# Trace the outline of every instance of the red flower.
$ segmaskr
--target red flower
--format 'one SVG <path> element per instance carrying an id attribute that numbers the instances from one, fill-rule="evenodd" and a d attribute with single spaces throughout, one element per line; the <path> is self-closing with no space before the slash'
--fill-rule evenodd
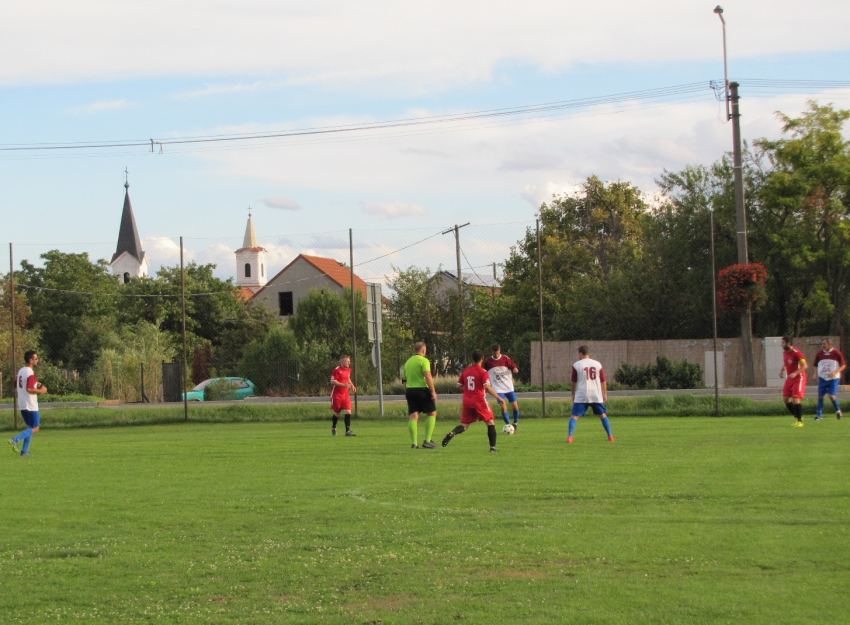
<path id="1" fill-rule="evenodd" d="M 730 266 L 720 271 L 718 275 L 718 303 L 721 309 L 737 312 L 744 312 L 749 309 L 756 310 L 761 309 L 766 301 L 766 295 L 765 282 L 768 276 L 766 268 L 760 263 L 753 263 L 749 264 L 738 264 Z"/>

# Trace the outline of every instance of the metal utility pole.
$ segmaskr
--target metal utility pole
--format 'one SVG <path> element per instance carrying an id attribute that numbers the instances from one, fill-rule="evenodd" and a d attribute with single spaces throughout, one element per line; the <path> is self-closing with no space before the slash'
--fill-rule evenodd
<path id="1" fill-rule="evenodd" d="M 718 5 L 714 10 L 722 22 L 724 66 L 725 96 L 727 111 L 727 120 L 732 122 L 733 134 L 733 162 L 736 214 L 738 264 L 749 265 L 747 235 L 746 214 L 743 179 L 742 148 L 738 86 L 737 82 L 729 82 L 726 46 L 726 26 L 722 7 Z M 740 316 L 741 330 L 742 360 L 743 371 L 742 386 L 754 386 L 754 361 L 752 340 L 752 323 L 751 312 L 749 308 Z"/>
<path id="2" fill-rule="evenodd" d="M 715 244 L 714 229 L 714 209 L 709 207 L 710 219 L 711 274 L 712 302 L 713 334 L 713 355 L 714 377 L 715 407 L 715 416 L 719 418 L 719 386 L 718 373 L 717 350 L 717 315 L 716 292 Z"/>
<path id="3" fill-rule="evenodd" d="M 18 429 L 17 369 L 16 362 L 16 339 L 15 316 L 15 293 L 13 245 L 10 241 L 9 247 L 10 253 L 10 287 L 11 307 L 10 311 L 11 329 L 11 358 L 13 389 L 12 393 L 14 428 Z"/>
<path id="4" fill-rule="evenodd" d="M 538 217 L 536 221 L 537 255 L 538 257 L 538 281 L 539 303 L 540 341 L 541 382 L 542 400 L 542 417 L 546 418 L 545 381 L 544 348 L 544 326 L 543 303 L 542 278 L 542 259 L 540 229 L 540 221 Z"/>
<path id="5" fill-rule="evenodd" d="M 456 255 L 457 277 L 458 295 L 461 318 L 461 344 L 462 368 L 466 365 L 465 342 L 466 337 L 465 326 L 465 313 L 462 296 L 463 290 L 463 283 L 461 273 L 461 253 L 459 241 L 459 229 L 468 226 L 470 222 L 459 226 L 457 224 L 452 228 L 448 229 L 442 233 L 444 235 L 453 231 L 455 236 L 456 246 Z"/>
<path id="6" fill-rule="evenodd" d="M 355 389 L 358 385 L 357 374 L 356 339 L 356 309 L 354 271 L 353 248 L 353 229 L 349 229 L 350 257 L 350 279 L 351 293 L 352 345 L 351 362 L 352 360 L 352 374 L 354 381 Z M 354 393 L 354 417 L 358 417 L 358 393 Z"/>
<path id="7" fill-rule="evenodd" d="M 183 240 L 182 235 L 180 238 L 180 258 L 181 280 L 181 328 L 183 356 L 183 372 L 182 389 L 184 408 L 184 422 L 189 420 L 187 391 L 188 367 L 186 329 L 185 283 L 184 253 Z"/>

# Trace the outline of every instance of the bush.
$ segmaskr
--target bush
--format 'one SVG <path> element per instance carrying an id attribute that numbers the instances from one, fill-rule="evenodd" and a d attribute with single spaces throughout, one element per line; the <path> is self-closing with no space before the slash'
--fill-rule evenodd
<path id="1" fill-rule="evenodd" d="M 221 380 L 207 386 L 204 390 L 204 401 L 219 401 L 232 399 L 239 386 L 235 381 Z"/>
<path id="2" fill-rule="evenodd" d="M 665 357 L 658 357 L 655 365 L 631 365 L 623 362 L 614 374 L 615 382 L 629 389 L 690 389 L 703 387 L 701 366 L 683 360 L 676 363 Z"/>
<path id="3" fill-rule="evenodd" d="M 653 387 L 654 369 L 654 365 L 630 365 L 623 362 L 614 374 L 614 381 L 630 389 L 649 389 Z"/>

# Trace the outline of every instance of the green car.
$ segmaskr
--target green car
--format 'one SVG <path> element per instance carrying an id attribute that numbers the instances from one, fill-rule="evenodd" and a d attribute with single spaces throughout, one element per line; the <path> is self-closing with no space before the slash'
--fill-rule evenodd
<path id="1" fill-rule="evenodd" d="M 254 385 L 251 381 L 244 378 L 236 377 L 225 377 L 208 379 L 195 386 L 192 390 L 185 394 L 186 400 L 191 401 L 241 400 L 255 395 L 255 389 Z"/>

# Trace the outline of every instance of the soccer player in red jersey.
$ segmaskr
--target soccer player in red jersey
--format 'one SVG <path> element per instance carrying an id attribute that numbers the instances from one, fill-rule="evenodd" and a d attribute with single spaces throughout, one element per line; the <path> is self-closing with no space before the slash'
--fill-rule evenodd
<path id="1" fill-rule="evenodd" d="M 332 388 L 331 396 L 332 410 L 333 414 L 332 421 L 332 435 L 337 436 L 337 424 L 341 413 L 344 413 L 344 422 L 346 430 L 345 436 L 356 436 L 351 430 L 351 401 L 350 392 L 356 393 L 356 389 L 350 378 L 351 374 L 350 363 L 351 359 L 347 354 L 340 357 L 339 366 L 334 369 L 330 380 Z"/>
<path id="2" fill-rule="evenodd" d="M 834 348 L 828 338 L 824 338 L 821 343 L 822 350 L 817 353 L 814 362 L 814 367 L 818 373 L 818 394 L 817 409 L 815 421 L 821 421 L 823 416 L 824 395 L 829 397 L 836 411 L 836 418 L 840 420 L 843 416 L 836 396 L 842 370 L 846 370 L 846 362 L 840 351 Z"/>
<path id="3" fill-rule="evenodd" d="M 783 390 L 783 398 L 790 413 L 795 417 L 795 421 L 792 425 L 796 427 L 804 427 L 801 402 L 805 394 L 807 362 L 802 352 L 793 346 L 793 339 L 789 336 L 783 336 L 781 344 L 784 351 L 783 358 L 784 363 L 779 377 L 787 377 Z"/>
<path id="4" fill-rule="evenodd" d="M 458 386 L 464 388 L 461 424 L 457 426 L 442 439 L 442 446 L 446 447 L 453 437 L 466 431 L 470 424 L 480 421 L 484 421 L 488 427 L 488 436 L 491 452 L 497 452 L 496 443 L 496 431 L 493 412 L 486 400 L 486 393 L 492 394 L 498 401 L 504 413 L 507 409 L 506 401 L 496 393 L 491 386 L 488 372 L 481 366 L 485 356 L 482 350 L 476 349 L 472 355 L 474 363 L 463 371 L 458 381 Z"/>

